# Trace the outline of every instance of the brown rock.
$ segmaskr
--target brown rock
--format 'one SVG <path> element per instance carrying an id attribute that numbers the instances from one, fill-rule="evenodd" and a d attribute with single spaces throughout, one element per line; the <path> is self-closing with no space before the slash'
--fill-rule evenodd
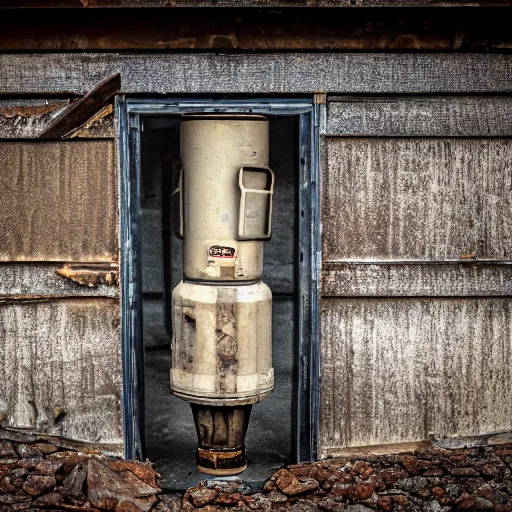
<path id="1" fill-rule="evenodd" d="M 270 501 L 274 503 L 279 503 L 286 502 L 288 499 L 285 495 L 276 490 L 272 490 L 267 496 Z"/>
<path id="2" fill-rule="evenodd" d="M 464 476 L 475 477 L 480 476 L 478 471 L 471 467 L 465 467 L 461 468 L 453 468 L 449 470 L 450 473 L 455 476 Z"/>
<path id="3" fill-rule="evenodd" d="M 115 472 L 99 459 L 92 458 L 88 461 L 87 474 L 87 496 L 89 503 L 95 507 L 110 510 L 117 510 L 118 503 L 123 510 L 128 510 L 129 505 L 123 502 L 130 502 L 143 512 L 149 512 L 155 501 L 154 495 L 160 491 L 142 481 L 129 471 L 125 471 Z"/>
<path id="4" fill-rule="evenodd" d="M 340 482 L 335 482 L 332 487 L 330 491 L 330 495 L 335 498 L 342 498 L 349 495 L 351 491 L 353 485 Z"/>
<path id="5" fill-rule="evenodd" d="M 214 489 L 210 489 L 206 487 L 201 486 L 190 488 L 185 495 L 185 499 L 190 501 L 195 507 L 201 507 L 212 502 L 216 498 L 218 494 L 218 490 Z"/>
<path id="6" fill-rule="evenodd" d="M 281 491 L 289 496 L 295 496 L 311 492 L 318 490 L 318 482 L 311 478 L 298 478 L 292 473 L 286 470 L 280 470 L 276 480 L 276 485 Z"/>
<path id="7" fill-rule="evenodd" d="M 458 510 L 494 510 L 495 508 L 493 503 L 486 499 L 478 496 L 472 496 L 465 493 L 457 501 L 456 505 Z"/>
<path id="8" fill-rule="evenodd" d="M 242 495 L 239 493 L 221 493 L 216 497 L 215 502 L 216 504 L 225 506 L 234 505 L 238 503 L 242 498 Z"/>
<path id="9" fill-rule="evenodd" d="M 182 507 L 182 498 L 181 494 L 163 494 L 158 497 L 158 504 L 155 509 L 155 512 L 180 512 Z"/>
<path id="10" fill-rule="evenodd" d="M 36 448 L 42 453 L 46 455 L 54 453 L 58 451 L 57 447 L 49 443 L 35 443 L 35 448 Z"/>
<path id="11" fill-rule="evenodd" d="M 357 500 L 365 500 L 371 497 L 376 486 L 376 483 L 358 483 L 353 485 L 350 494 L 352 499 Z"/>
<path id="12" fill-rule="evenodd" d="M 29 458 L 40 457 L 42 456 L 42 452 L 34 445 L 28 444 L 19 444 L 18 443 L 17 448 L 18 453 L 21 458 Z"/>
<path id="13" fill-rule="evenodd" d="M 4 494 L 14 492 L 18 491 L 17 490 L 17 489 L 13 484 L 11 477 L 6 476 L 1 479 L 0 480 L 0 494 Z"/>
<path id="14" fill-rule="evenodd" d="M 109 467 L 115 471 L 123 471 L 127 470 L 133 473 L 139 479 L 155 488 L 160 490 L 156 482 L 156 479 L 159 475 L 152 468 L 150 464 L 143 463 L 125 460 L 110 460 L 106 462 Z"/>
<path id="15" fill-rule="evenodd" d="M 414 457 L 409 455 L 404 455 L 406 456 L 401 457 L 401 461 L 404 468 L 410 475 L 417 475 L 420 471 L 421 465 L 418 460 Z"/>
<path id="16" fill-rule="evenodd" d="M 115 512 L 144 512 L 148 510 L 148 503 L 150 507 L 158 500 L 155 496 L 151 496 L 144 499 L 134 498 L 127 500 L 123 500 L 118 503 L 115 508 Z"/>
<path id="17" fill-rule="evenodd" d="M 24 483 L 22 487 L 23 491 L 33 496 L 37 496 L 41 494 L 47 490 L 52 488 L 56 485 L 56 481 L 54 477 L 50 476 L 33 475 L 29 475 Z"/>
<path id="18" fill-rule="evenodd" d="M 74 467 L 62 483 L 63 486 L 67 494 L 72 497 L 81 497 L 84 493 L 84 489 L 83 489 L 86 476 L 86 468 L 84 463 L 80 463 Z"/>
<path id="19" fill-rule="evenodd" d="M 34 506 L 55 506 L 59 504 L 62 500 L 62 496 L 58 493 L 54 492 L 49 492 L 51 493 L 44 494 L 35 499 L 33 503 Z"/>
<path id="20" fill-rule="evenodd" d="M 35 466 L 36 471 L 37 471 L 42 475 L 54 476 L 57 471 L 59 470 L 62 465 L 62 461 L 53 461 L 43 460 Z"/>
<path id="21" fill-rule="evenodd" d="M 275 489 L 275 483 L 273 479 L 270 479 L 264 484 L 263 489 L 264 491 L 269 492 Z"/>
<path id="22" fill-rule="evenodd" d="M 7 441 L 4 441 L 0 440 L 0 459 L 18 459 L 18 455 L 17 455 L 11 442 Z"/>
<path id="23" fill-rule="evenodd" d="M 436 487 L 438 486 L 432 488 L 432 492 L 433 496 L 437 499 L 441 498 L 444 494 L 444 490 L 440 487 Z"/>
<path id="24" fill-rule="evenodd" d="M 442 476 L 443 474 L 444 473 L 442 468 L 438 467 L 432 467 L 428 469 L 427 469 L 423 472 L 423 476 L 428 477 L 433 477 Z"/>
<path id="25" fill-rule="evenodd" d="M 393 500 L 389 497 L 385 496 L 387 497 L 382 497 L 378 499 L 377 506 L 381 509 L 387 512 L 392 511 L 393 507 Z"/>
<path id="26" fill-rule="evenodd" d="M 397 494 L 399 495 L 394 495 L 393 498 L 392 498 L 395 504 L 403 506 L 407 506 L 409 502 L 406 496 L 401 494 Z"/>
<path id="27" fill-rule="evenodd" d="M 382 479 L 388 484 L 394 484 L 397 480 L 402 479 L 408 478 L 409 474 L 405 470 L 401 469 L 391 468 L 386 469 L 382 470 L 381 475 Z"/>

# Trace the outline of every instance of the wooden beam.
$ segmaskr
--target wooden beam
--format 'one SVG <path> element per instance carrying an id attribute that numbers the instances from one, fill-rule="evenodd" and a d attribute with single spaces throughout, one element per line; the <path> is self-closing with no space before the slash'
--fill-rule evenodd
<path id="1" fill-rule="evenodd" d="M 412 97 L 390 97 L 366 98 L 343 97 L 331 98 L 328 105 L 326 134 L 339 136 L 408 137 L 495 136 L 512 136 L 512 96 L 475 96 L 465 97 L 455 96 L 433 97 Z"/>
<path id="2" fill-rule="evenodd" d="M 96 86 L 97 82 L 119 72 L 122 78 L 122 93 L 313 93 L 320 90 L 332 93 L 423 93 L 442 92 L 447 93 L 512 92 L 512 54 L 469 54 L 347 53 L 290 53 L 248 54 L 122 54 L 74 53 L 54 54 L 38 53 L 34 54 L 0 54 L 0 94 L 42 93 L 83 93 Z"/>
<path id="3" fill-rule="evenodd" d="M 58 115 L 39 136 L 41 138 L 60 138 L 71 133 L 76 129 L 80 127 L 106 106 L 106 104 L 112 96 L 119 92 L 121 85 L 121 78 L 119 72 L 102 80 L 88 93 L 84 97 L 72 104 Z"/>
<path id="4" fill-rule="evenodd" d="M 0 19 L 0 51 L 105 51 L 154 50 L 250 50 L 273 51 L 285 50 L 318 51 L 369 51 L 432 50 L 483 51 L 512 48 L 512 35 L 506 14 L 502 8 L 465 9 L 350 9 L 240 9 L 182 9 L 126 9 L 82 10 L 79 15 L 73 10 L 65 11 L 66 24 L 52 9 L 4 10 Z"/>
<path id="5" fill-rule="evenodd" d="M 176 7 L 256 7 L 260 8 L 269 7 L 348 7 L 353 8 L 378 7 L 448 7 L 469 6 L 473 7 L 490 6 L 506 6 L 511 5 L 510 0 L 2 0 L 2 7 L 19 8 L 111 8 Z"/>

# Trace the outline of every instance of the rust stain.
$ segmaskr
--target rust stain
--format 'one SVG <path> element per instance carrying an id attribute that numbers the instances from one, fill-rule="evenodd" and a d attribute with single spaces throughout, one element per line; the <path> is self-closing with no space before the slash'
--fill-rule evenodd
<path id="1" fill-rule="evenodd" d="M 22 117 L 30 117 L 48 114 L 66 105 L 62 104 L 52 104 L 50 105 L 24 106 L 20 106 L 6 107 L 0 108 L 0 115 L 7 118 Z"/>
<path id="2" fill-rule="evenodd" d="M 217 460 L 222 459 L 228 460 L 229 459 L 234 459 L 242 455 L 242 450 L 232 451 L 220 451 L 206 450 L 198 447 L 198 455 L 203 459 L 211 461 L 215 465 L 217 464 Z"/>
<path id="3" fill-rule="evenodd" d="M 463 254 L 461 255 L 460 259 L 466 260 L 471 259 L 477 259 L 476 252 L 471 252 L 473 253 Z"/>
<path id="4" fill-rule="evenodd" d="M 118 268 L 92 268 L 88 267 L 74 268 L 68 265 L 64 265 L 64 267 L 56 270 L 56 273 L 61 276 L 67 278 L 80 285 L 97 288 L 101 284 L 105 284 L 109 286 L 118 286 Z"/>
<path id="5" fill-rule="evenodd" d="M 72 138 L 79 137 L 87 135 L 87 130 L 91 128 L 96 123 L 101 121 L 108 116 L 113 115 L 113 105 L 109 104 L 103 109 L 81 126 L 75 131 L 70 134 L 66 135 L 66 138 Z"/>

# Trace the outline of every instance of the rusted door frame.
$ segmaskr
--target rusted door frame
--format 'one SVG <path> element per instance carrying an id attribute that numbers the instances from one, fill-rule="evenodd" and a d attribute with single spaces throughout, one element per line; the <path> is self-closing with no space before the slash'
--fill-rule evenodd
<path id="1" fill-rule="evenodd" d="M 142 335 L 142 301 L 140 233 L 140 149 L 141 117 L 152 115 L 178 116 L 194 112 L 255 113 L 273 116 L 297 116 L 299 127 L 299 157 L 298 244 L 296 256 L 298 264 L 297 321 L 298 325 L 295 371 L 294 421 L 293 458 L 297 461 L 316 460 L 319 431 L 319 367 L 319 294 L 321 251 L 320 224 L 320 189 L 319 176 L 320 134 L 319 129 L 325 106 L 314 102 L 312 98 L 283 99 L 274 97 L 237 99 L 167 98 L 131 98 L 117 95 L 115 104 L 120 175 L 120 229 L 121 267 L 120 274 L 122 313 L 123 387 L 125 458 L 144 460 L 144 349 Z"/>

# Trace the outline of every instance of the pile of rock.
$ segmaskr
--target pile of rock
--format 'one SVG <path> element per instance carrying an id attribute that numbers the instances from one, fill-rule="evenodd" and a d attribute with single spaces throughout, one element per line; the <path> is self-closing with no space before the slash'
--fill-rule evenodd
<path id="1" fill-rule="evenodd" d="M 512 511 L 512 444 L 493 447 L 483 447 L 471 449 L 445 450 L 433 447 L 419 453 L 360 457 L 354 460 L 343 459 L 312 463 L 292 465 L 277 471 L 265 485 L 263 492 L 247 496 L 230 489 L 219 489 L 211 482 L 188 490 L 181 505 L 184 510 L 202 507 L 209 512 L 232 504 L 241 509 L 286 510 L 312 511 L 316 510 L 358 512 L 378 510 L 387 511 L 422 511 L 479 510 Z M 162 510 L 177 510 L 173 501 L 173 508 L 162 508 Z"/>
<path id="2" fill-rule="evenodd" d="M 88 453 L 66 450 L 47 442 L 25 443 L 16 443 L 0 440 L 0 510 L 32 510 L 40 508 L 46 510 L 80 510 L 84 512 L 93 512 L 99 509 L 120 512 L 147 512 L 155 505 L 160 489 L 156 483 L 157 474 L 150 465 L 106 457 L 92 451 Z"/>
<path id="3" fill-rule="evenodd" d="M 205 512 L 220 510 L 324 511 L 369 512 L 374 510 L 391 511 L 420 511 L 441 512 L 455 510 L 494 510 L 499 512 L 512 511 L 512 444 L 465 449 L 445 450 L 434 447 L 416 453 L 359 457 L 293 465 L 280 469 L 267 481 L 261 492 L 251 494 L 249 488 L 239 482 L 206 481 L 190 489 L 184 494 L 162 494 L 157 482 L 158 474 L 147 464 L 110 458 L 93 451 L 74 451 L 40 439 L 36 442 L 0 441 L 0 510 L 70 510 L 86 512 L 112 511 L 117 512 L 174 512 L 201 509 Z"/>

